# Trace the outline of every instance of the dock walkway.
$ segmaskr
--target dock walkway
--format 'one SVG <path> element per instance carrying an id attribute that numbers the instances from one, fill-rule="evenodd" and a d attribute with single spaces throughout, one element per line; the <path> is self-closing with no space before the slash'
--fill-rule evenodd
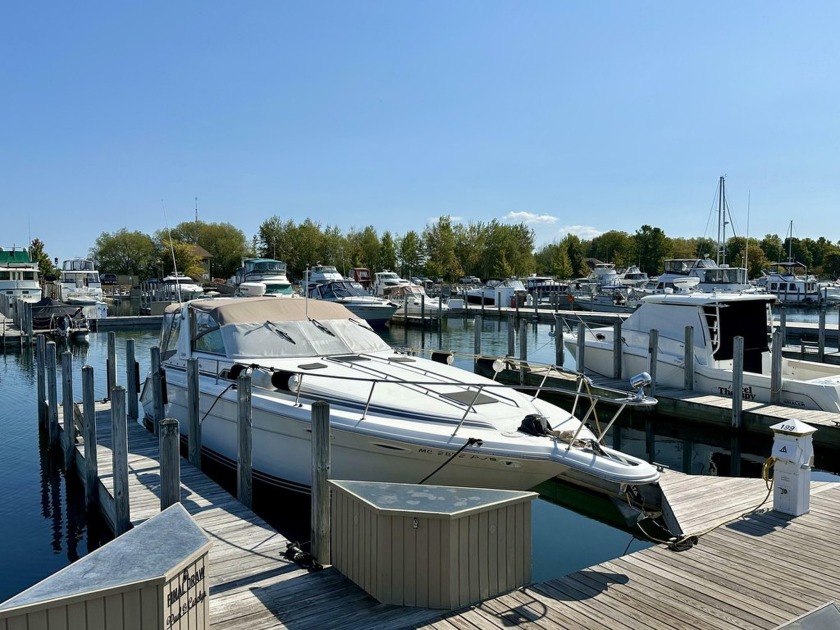
<path id="1" fill-rule="evenodd" d="M 811 483 L 811 513 L 794 519 L 760 507 L 769 496 L 763 480 L 693 477 L 666 471 L 662 482 L 686 531 L 707 532 L 696 545 L 680 554 L 660 545 L 555 579 L 531 585 L 454 612 L 382 605 L 331 567 L 312 573 L 283 558 L 287 542 L 278 532 L 181 457 L 181 503 L 215 543 L 210 553 L 210 619 L 212 628 L 260 630 L 266 628 L 422 628 L 475 630 L 519 626 L 534 628 L 773 628 L 836 598 L 840 588 L 840 548 L 836 544 L 836 521 L 840 514 L 840 483 Z M 157 438 L 132 421 L 128 426 L 131 515 L 135 525 L 158 513 L 161 504 Z M 99 402 L 96 415 L 100 482 L 99 495 L 107 518 L 113 522 L 110 435 L 110 406 Z M 77 446 L 77 466 L 84 450 Z"/>

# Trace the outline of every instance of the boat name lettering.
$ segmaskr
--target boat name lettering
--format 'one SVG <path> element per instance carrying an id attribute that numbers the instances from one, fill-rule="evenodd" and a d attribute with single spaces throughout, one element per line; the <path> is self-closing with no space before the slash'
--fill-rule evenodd
<path id="1" fill-rule="evenodd" d="M 747 386 L 742 388 L 742 396 L 741 396 L 743 400 L 755 400 L 758 396 L 752 392 L 752 386 Z M 722 396 L 733 397 L 733 392 L 730 387 L 718 387 L 719 393 Z"/>
<path id="2" fill-rule="evenodd" d="M 795 406 L 804 408 L 805 404 L 801 401 L 795 400 L 782 400 L 783 404 L 791 406 Z"/>
<path id="3" fill-rule="evenodd" d="M 202 566 L 193 573 L 186 569 L 182 572 L 180 579 L 169 592 L 167 595 L 167 606 L 171 606 L 184 596 L 185 593 L 203 581 L 205 569 Z"/>

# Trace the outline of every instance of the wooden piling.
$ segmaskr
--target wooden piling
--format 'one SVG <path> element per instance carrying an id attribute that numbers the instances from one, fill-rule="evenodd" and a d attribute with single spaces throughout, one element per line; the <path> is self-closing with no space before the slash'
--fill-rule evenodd
<path id="1" fill-rule="evenodd" d="M 648 371 L 651 377 L 650 392 L 650 396 L 655 396 L 656 386 L 656 377 L 658 357 L 658 329 L 651 329 L 649 335 L 649 355 L 650 359 Z"/>
<path id="2" fill-rule="evenodd" d="M 780 323 L 779 328 L 781 331 L 781 344 L 782 346 L 786 345 L 787 341 L 786 336 L 786 321 L 787 317 L 786 308 L 782 305 L 779 310 L 780 314 Z"/>
<path id="3" fill-rule="evenodd" d="M 198 468 L 201 468 L 201 444 L 202 440 L 199 410 L 200 404 L 199 373 L 199 364 L 198 359 L 192 358 L 187 361 L 187 399 L 188 421 L 188 458 L 191 464 Z"/>
<path id="4" fill-rule="evenodd" d="M 151 348 L 151 370 L 152 384 L 153 406 L 153 433 L 159 436 L 160 428 L 160 423 L 164 416 L 164 412 L 162 375 L 160 355 L 160 348 L 156 346 Z"/>
<path id="5" fill-rule="evenodd" d="M 584 322 L 580 321 L 577 326 L 577 341 L 576 364 L 577 371 L 582 374 L 584 373 L 585 359 L 585 334 L 586 328 Z"/>
<path id="6" fill-rule="evenodd" d="M 564 352 L 565 352 L 563 340 L 565 322 L 564 318 L 559 316 L 555 313 L 554 317 L 555 325 L 555 365 L 562 366 L 564 362 Z"/>
<path id="7" fill-rule="evenodd" d="M 237 382 L 238 396 L 238 432 L 237 445 L 238 449 L 237 468 L 237 499 L 247 507 L 251 509 L 253 501 L 252 460 L 252 438 L 251 375 L 247 371 L 240 375 Z"/>
<path id="8" fill-rule="evenodd" d="M 112 405 L 111 409 L 112 425 L 112 460 L 113 482 L 114 511 L 115 517 L 114 532 L 117 537 L 131 528 L 129 490 L 127 421 L 126 404 L 126 389 L 116 384 L 111 391 Z"/>
<path id="9" fill-rule="evenodd" d="M 46 339 L 43 334 L 39 334 L 37 338 L 36 355 L 37 391 L 38 402 L 37 406 L 39 426 L 43 429 L 47 427 L 46 396 L 46 382 L 45 378 L 46 362 Z"/>
<path id="10" fill-rule="evenodd" d="M 331 551 L 330 540 L 331 530 L 330 497 L 328 482 L 330 475 L 331 452 L 330 445 L 330 425 L 329 404 L 323 401 L 317 401 L 312 404 L 312 461 L 311 526 L 312 554 L 320 564 L 325 565 L 331 563 Z"/>
<path id="11" fill-rule="evenodd" d="M 783 333 L 780 329 L 775 329 L 772 336 L 771 365 L 771 385 L 770 392 L 771 404 L 779 404 L 781 399 L 781 392 L 783 383 L 782 376 L 782 357 L 783 343 L 782 345 Z"/>
<path id="12" fill-rule="evenodd" d="M 135 342 L 132 338 L 126 341 L 126 376 L 127 416 L 133 420 L 139 419 L 138 397 L 139 393 L 139 366 L 136 361 L 135 356 Z"/>
<path id="13" fill-rule="evenodd" d="M 107 332 L 107 350 L 106 369 L 107 383 L 106 396 L 110 401 L 111 397 L 111 390 L 117 385 L 116 374 L 116 336 L 114 332 Z"/>
<path id="14" fill-rule="evenodd" d="M 180 501 L 180 434 L 178 420 L 173 418 L 164 418 L 159 425 L 160 476 L 161 480 L 160 491 L 160 505 L 161 511 Z"/>
<path id="15" fill-rule="evenodd" d="M 63 447 L 65 470 L 70 471 L 73 466 L 75 454 L 75 431 L 73 394 L 72 355 L 70 351 L 66 351 L 62 353 L 61 363 L 62 365 L 62 412 L 64 425 L 63 440 Z"/>
<path id="16" fill-rule="evenodd" d="M 819 311 L 818 328 L 818 362 L 825 362 L 825 342 L 826 336 L 825 332 L 826 318 L 826 311 L 825 307 L 820 307 Z"/>
<path id="17" fill-rule="evenodd" d="M 59 438 L 57 391 L 57 385 L 56 344 L 52 341 L 47 342 L 47 365 L 46 372 L 48 407 L 48 428 L 49 444 L 50 448 L 57 446 Z"/>
<path id="18" fill-rule="evenodd" d="M 482 318 L 480 315 L 476 315 L 474 319 L 474 371 L 475 371 L 478 363 L 478 359 L 481 354 L 481 342 L 482 322 Z"/>
<path id="19" fill-rule="evenodd" d="M 744 342 L 743 336 L 735 336 L 733 342 L 733 370 L 732 393 L 732 413 L 731 426 L 735 429 L 740 429 L 742 425 L 743 379 L 744 357 L 743 358 Z"/>
<path id="20" fill-rule="evenodd" d="M 694 385 L 694 330 L 693 326 L 685 326 L 684 356 L 684 388 L 689 391 L 693 391 Z"/>
<path id="21" fill-rule="evenodd" d="M 85 466 L 85 503 L 88 510 L 94 508 L 98 503 L 98 470 L 96 433 L 94 389 L 94 371 L 92 366 L 84 365 L 82 371 L 83 417 L 83 431 Z"/>
<path id="22" fill-rule="evenodd" d="M 613 323 L 613 378 L 618 379 L 622 379 L 622 349 L 621 320 L 618 320 Z"/>
<path id="23" fill-rule="evenodd" d="M 515 319 L 513 313 L 508 313 L 507 320 L 507 356 L 511 357 L 515 357 L 515 339 L 516 335 L 515 324 Z"/>
<path id="24" fill-rule="evenodd" d="M 519 349 L 520 371 L 520 385 L 524 385 L 526 380 L 527 372 L 527 322 L 524 318 L 520 320 L 519 329 Z"/>

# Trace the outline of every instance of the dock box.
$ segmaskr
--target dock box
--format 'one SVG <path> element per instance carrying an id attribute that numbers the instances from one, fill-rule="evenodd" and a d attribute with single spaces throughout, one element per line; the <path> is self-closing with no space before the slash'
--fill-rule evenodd
<path id="1" fill-rule="evenodd" d="M 329 481 L 332 488 L 331 541 L 332 562 L 337 569 L 382 603 L 444 609 L 454 609 L 507 592 L 531 581 L 531 502 L 538 494 L 531 492 L 356 481 Z"/>
<path id="2" fill-rule="evenodd" d="M 200 630 L 209 627 L 209 583 L 207 555 L 212 542 L 180 504 L 175 504 L 140 525 L 0 605 L 0 628 L 71 628 L 75 630 L 124 630 L 136 628 L 146 630 Z"/>

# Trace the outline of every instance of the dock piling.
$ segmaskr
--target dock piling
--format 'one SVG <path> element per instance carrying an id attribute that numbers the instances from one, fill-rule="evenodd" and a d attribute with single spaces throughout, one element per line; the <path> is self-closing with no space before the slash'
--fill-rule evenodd
<path id="1" fill-rule="evenodd" d="M 97 486 L 98 482 L 98 468 L 96 434 L 94 387 L 94 368 L 89 365 L 83 365 L 82 370 L 83 417 L 83 431 L 85 466 L 85 500 L 86 508 L 90 510 L 96 506 L 98 502 Z"/>
<path id="2" fill-rule="evenodd" d="M 622 379 L 622 343 L 621 328 L 622 324 L 621 320 L 618 320 L 613 323 L 613 378 L 618 379 Z"/>
<path id="3" fill-rule="evenodd" d="M 198 359 L 192 358 L 187 361 L 187 397 L 188 419 L 188 460 L 197 468 L 201 469 L 201 428 L 199 410 L 200 406 L 199 373 L 199 368 Z"/>
<path id="4" fill-rule="evenodd" d="M 74 462 L 75 452 L 75 433 L 72 366 L 72 355 L 70 351 L 64 351 L 61 358 L 62 370 L 62 411 L 64 427 L 63 438 L 63 446 L 65 470 L 71 470 Z"/>
<path id="5" fill-rule="evenodd" d="M 515 319 L 513 313 L 508 313 L 507 320 L 507 356 L 511 357 L 515 356 L 515 338 L 516 334 L 515 325 Z"/>
<path id="6" fill-rule="evenodd" d="M 744 347 L 744 340 L 743 336 L 735 336 L 733 342 L 733 371 L 732 394 L 732 417 L 731 426 L 735 429 L 740 429 L 742 425 L 743 379 L 744 359 L 743 353 Z"/>
<path id="7" fill-rule="evenodd" d="M 57 386 L 57 369 L 56 344 L 52 340 L 47 343 L 47 352 L 46 373 L 48 405 L 48 442 L 51 449 L 58 445 L 59 436 L 58 419 Z"/>
<path id="8" fill-rule="evenodd" d="M 135 358 L 135 343 L 133 339 L 126 340 L 126 376 L 127 416 L 136 421 L 139 417 L 138 401 L 139 389 L 139 366 Z"/>
<path id="9" fill-rule="evenodd" d="M 160 475 L 160 505 L 161 511 L 180 501 L 180 435 L 178 419 L 166 418 L 159 423 Z"/>
<path id="10" fill-rule="evenodd" d="M 649 336 L 649 354 L 650 358 L 649 369 L 648 371 L 651 377 L 650 390 L 650 395 L 655 397 L 656 385 L 656 377 L 658 358 L 658 329 L 651 329 Z"/>
<path id="11" fill-rule="evenodd" d="M 781 399 L 782 381 L 782 356 L 784 334 L 782 330 L 777 329 L 773 331 L 772 340 L 771 367 L 771 384 L 770 395 L 772 404 L 779 404 Z"/>
<path id="12" fill-rule="evenodd" d="M 825 347 L 826 333 L 825 329 L 826 321 L 826 310 L 824 306 L 821 306 L 819 310 L 818 329 L 818 361 L 822 363 L 825 361 Z"/>
<path id="13" fill-rule="evenodd" d="M 520 371 L 520 385 L 524 385 L 526 380 L 527 370 L 527 322 L 524 318 L 519 320 L 519 349 Z"/>
<path id="14" fill-rule="evenodd" d="M 46 360 L 46 338 L 42 333 L 37 336 L 36 355 L 37 391 L 38 402 L 37 406 L 39 426 L 42 428 L 47 428 L 46 395 L 46 382 L 45 378 Z"/>
<path id="15" fill-rule="evenodd" d="M 689 391 L 693 391 L 694 385 L 694 330 L 693 326 L 685 326 L 684 358 L 684 388 Z"/>
<path id="16" fill-rule="evenodd" d="M 252 464 L 252 434 L 251 377 L 249 371 L 245 371 L 239 376 L 237 385 L 238 395 L 238 425 L 237 444 L 238 449 L 237 468 L 237 499 L 250 509 L 253 501 Z"/>
<path id="17" fill-rule="evenodd" d="M 156 346 L 151 348 L 151 368 L 152 384 L 153 406 L 153 433 L 159 436 L 160 428 L 159 426 L 164 416 L 163 387 L 160 352 L 160 348 Z"/>
<path id="18" fill-rule="evenodd" d="M 564 318 L 561 317 L 555 313 L 554 317 L 555 327 L 555 366 L 562 366 L 564 362 L 564 349 L 563 338 L 565 322 Z"/>
<path id="19" fill-rule="evenodd" d="M 126 389 L 116 384 L 111 391 L 112 407 L 111 411 L 112 425 L 112 459 L 114 510 L 115 517 L 114 522 L 115 535 L 119 536 L 129 530 L 131 526 L 130 514 L 129 491 L 127 420 L 126 405 Z"/>
<path id="20" fill-rule="evenodd" d="M 585 359 L 585 336 L 586 326 L 582 321 L 577 324 L 577 342 L 576 363 L 577 371 L 582 374 L 584 374 Z"/>
<path id="21" fill-rule="evenodd" d="M 107 385 L 106 394 L 108 399 L 111 400 L 111 390 L 117 385 L 116 374 L 116 366 L 117 362 L 116 357 L 116 337 L 114 332 L 108 332 L 107 337 L 107 352 L 106 367 Z"/>
<path id="22" fill-rule="evenodd" d="M 478 360 L 481 354 L 481 341 L 482 323 L 483 319 L 480 315 L 476 315 L 474 319 L 474 367 L 473 365 L 474 372 L 477 368 Z"/>
<path id="23" fill-rule="evenodd" d="M 322 565 L 331 564 L 331 525 L 329 480 L 330 476 L 331 451 L 330 446 L 330 409 L 329 404 L 323 401 L 317 401 L 312 404 L 312 464 L 311 525 L 312 555 Z"/>

